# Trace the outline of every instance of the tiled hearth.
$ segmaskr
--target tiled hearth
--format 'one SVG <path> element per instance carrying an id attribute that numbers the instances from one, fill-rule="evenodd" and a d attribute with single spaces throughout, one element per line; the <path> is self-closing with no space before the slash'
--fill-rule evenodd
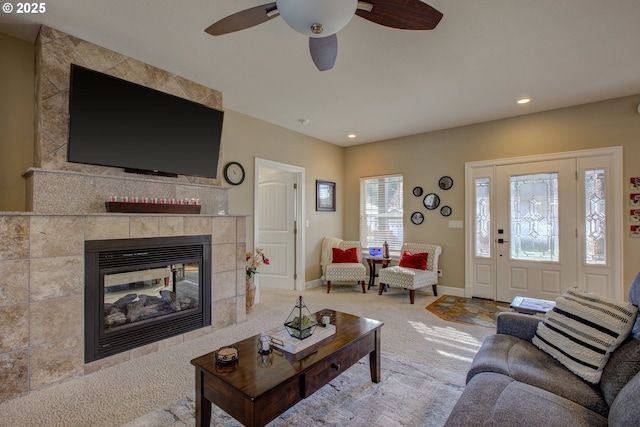
<path id="1" fill-rule="evenodd" d="M 188 177 L 168 178 L 130 176 L 120 169 L 67 163 L 66 148 L 69 71 L 70 63 L 77 64 L 222 110 L 222 93 L 47 27 L 43 27 L 36 43 L 36 131 L 34 167 L 25 175 L 29 194 L 28 213 L 0 213 L 0 366 L 0 401 L 21 395 L 73 377 L 90 373 L 152 352 L 161 351 L 176 344 L 245 320 L 245 293 L 244 266 L 246 217 L 226 215 L 228 188 L 220 186 L 220 180 Z M 192 235 L 212 235 L 211 325 L 200 329 L 85 364 L 84 355 L 84 242 L 88 240 L 141 238 Z M 196 198 L 202 200 L 202 215 L 126 214 L 105 213 L 104 202 L 112 195 L 182 198 Z"/>

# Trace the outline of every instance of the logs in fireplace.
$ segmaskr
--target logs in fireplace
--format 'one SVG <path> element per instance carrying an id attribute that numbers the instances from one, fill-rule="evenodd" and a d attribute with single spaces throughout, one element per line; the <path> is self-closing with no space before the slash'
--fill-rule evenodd
<path id="1" fill-rule="evenodd" d="M 85 241 L 85 363 L 200 328 L 211 324 L 211 236 L 186 236 L 164 238 Z"/>

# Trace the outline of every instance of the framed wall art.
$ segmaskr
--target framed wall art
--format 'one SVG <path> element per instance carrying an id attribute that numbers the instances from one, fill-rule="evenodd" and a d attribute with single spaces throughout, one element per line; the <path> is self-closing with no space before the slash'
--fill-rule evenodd
<path id="1" fill-rule="evenodd" d="M 335 182 L 324 181 L 316 180 L 316 211 L 336 211 L 336 203 Z"/>

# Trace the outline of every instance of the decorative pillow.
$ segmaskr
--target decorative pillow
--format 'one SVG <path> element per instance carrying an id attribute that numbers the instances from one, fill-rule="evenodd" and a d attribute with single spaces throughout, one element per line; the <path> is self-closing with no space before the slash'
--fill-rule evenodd
<path id="1" fill-rule="evenodd" d="M 637 314 L 638 308 L 629 303 L 617 301 L 595 294 L 582 291 L 573 287 L 556 300 L 556 306 L 546 314 L 544 322 L 539 323 L 532 343 L 556 359 L 572 372 L 587 381 L 596 384 L 600 381 L 602 373 L 611 353 L 623 342 L 630 333 Z"/>
<path id="2" fill-rule="evenodd" d="M 403 267 L 417 269 L 426 270 L 428 256 L 428 252 L 423 252 L 412 254 L 408 251 L 404 251 L 401 256 L 398 266 Z"/>
<path id="3" fill-rule="evenodd" d="M 350 248 L 343 250 L 339 248 L 332 248 L 332 263 L 358 263 L 358 257 L 357 248 L 353 247 L 355 248 Z"/>

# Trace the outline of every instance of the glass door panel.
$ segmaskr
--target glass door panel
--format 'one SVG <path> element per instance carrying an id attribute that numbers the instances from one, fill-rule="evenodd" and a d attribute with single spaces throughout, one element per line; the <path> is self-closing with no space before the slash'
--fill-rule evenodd
<path id="1" fill-rule="evenodd" d="M 559 247 L 558 232 L 559 228 L 558 209 L 558 176 L 557 172 L 510 176 L 511 209 L 510 232 L 511 237 L 510 254 L 511 259 L 534 261 L 558 261 Z"/>

